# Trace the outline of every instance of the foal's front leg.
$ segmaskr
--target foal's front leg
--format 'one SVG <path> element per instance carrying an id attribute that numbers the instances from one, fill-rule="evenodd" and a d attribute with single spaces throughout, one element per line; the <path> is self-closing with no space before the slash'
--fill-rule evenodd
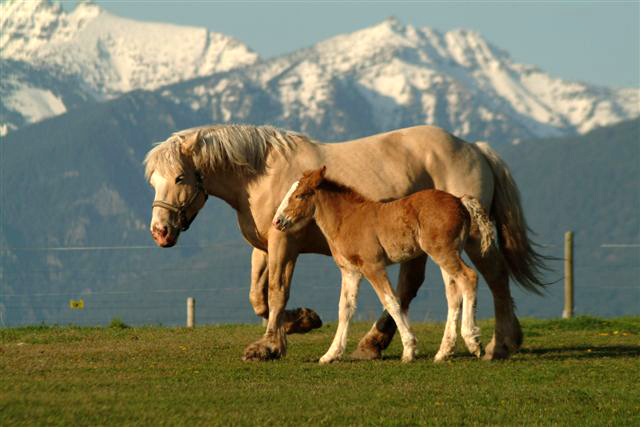
<path id="1" fill-rule="evenodd" d="M 339 323 L 332 343 L 329 349 L 319 360 L 322 365 L 340 359 L 344 352 L 346 345 L 349 325 L 353 314 L 356 309 L 359 284 L 362 276 L 360 272 L 341 268 L 342 279 L 340 300 L 339 305 Z"/>

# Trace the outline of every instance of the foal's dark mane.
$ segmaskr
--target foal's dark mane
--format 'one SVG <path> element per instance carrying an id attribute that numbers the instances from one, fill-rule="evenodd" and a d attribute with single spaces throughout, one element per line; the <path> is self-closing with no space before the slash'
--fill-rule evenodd
<path id="1" fill-rule="evenodd" d="M 369 201 L 368 199 L 354 189 L 348 186 L 325 177 L 318 186 L 317 189 L 326 191 L 327 192 L 340 195 L 345 198 L 351 201 L 359 203 Z"/>

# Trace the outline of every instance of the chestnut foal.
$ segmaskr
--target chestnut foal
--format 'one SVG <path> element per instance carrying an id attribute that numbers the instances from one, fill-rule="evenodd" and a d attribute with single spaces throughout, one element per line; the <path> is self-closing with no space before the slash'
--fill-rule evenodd
<path id="1" fill-rule="evenodd" d="M 470 231 L 480 236 L 482 252 L 488 250 L 494 237 L 494 230 L 484 210 L 476 199 L 468 196 L 460 198 L 439 190 L 424 190 L 391 202 L 377 202 L 369 200 L 350 188 L 325 178 L 326 166 L 321 169 L 305 172 L 302 178 L 294 183 L 280 205 L 273 219 L 273 225 L 280 231 L 292 233 L 302 228 L 314 219 L 329 243 L 332 255 L 342 274 L 342 286 L 339 307 L 339 324 L 331 346 L 319 363 L 327 363 L 340 359 L 345 349 L 349 324 L 355 309 L 359 284 L 362 274 L 369 280 L 382 304 L 397 324 L 403 344 L 402 362 L 409 362 L 415 358 L 416 340 L 409 327 L 407 316 L 401 310 L 385 270 L 386 265 L 407 261 L 426 253 L 442 268 L 449 310 L 443 340 L 434 361 L 441 361 L 453 354 L 456 338 L 456 326 L 461 303 L 463 307 L 461 334 L 470 352 L 479 357 L 482 353 L 478 328 L 475 323 L 477 273 L 463 262 L 460 255 Z"/>

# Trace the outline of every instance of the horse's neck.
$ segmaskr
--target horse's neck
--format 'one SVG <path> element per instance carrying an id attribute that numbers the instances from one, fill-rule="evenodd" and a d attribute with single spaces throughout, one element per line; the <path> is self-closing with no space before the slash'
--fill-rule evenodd
<path id="1" fill-rule="evenodd" d="M 241 175 L 231 172 L 217 173 L 205 178 L 204 182 L 205 188 L 210 195 L 217 197 L 228 203 L 231 207 L 237 211 L 241 211 L 246 204 L 247 194 L 247 179 Z"/>

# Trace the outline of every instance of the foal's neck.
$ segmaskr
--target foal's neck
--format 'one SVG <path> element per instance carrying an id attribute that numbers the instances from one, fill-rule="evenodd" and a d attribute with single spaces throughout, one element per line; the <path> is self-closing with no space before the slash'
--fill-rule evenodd
<path id="1" fill-rule="evenodd" d="M 330 181 L 324 181 L 316 190 L 316 206 L 314 218 L 317 224 L 326 236 L 331 240 L 335 240 L 338 236 L 339 230 L 344 222 L 353 221 L 355 215 L 365 221 L 369 219 L 361 216 L 364 206 L 373 208 L 376 203 L 369 200 L 352 189 Z"/>

